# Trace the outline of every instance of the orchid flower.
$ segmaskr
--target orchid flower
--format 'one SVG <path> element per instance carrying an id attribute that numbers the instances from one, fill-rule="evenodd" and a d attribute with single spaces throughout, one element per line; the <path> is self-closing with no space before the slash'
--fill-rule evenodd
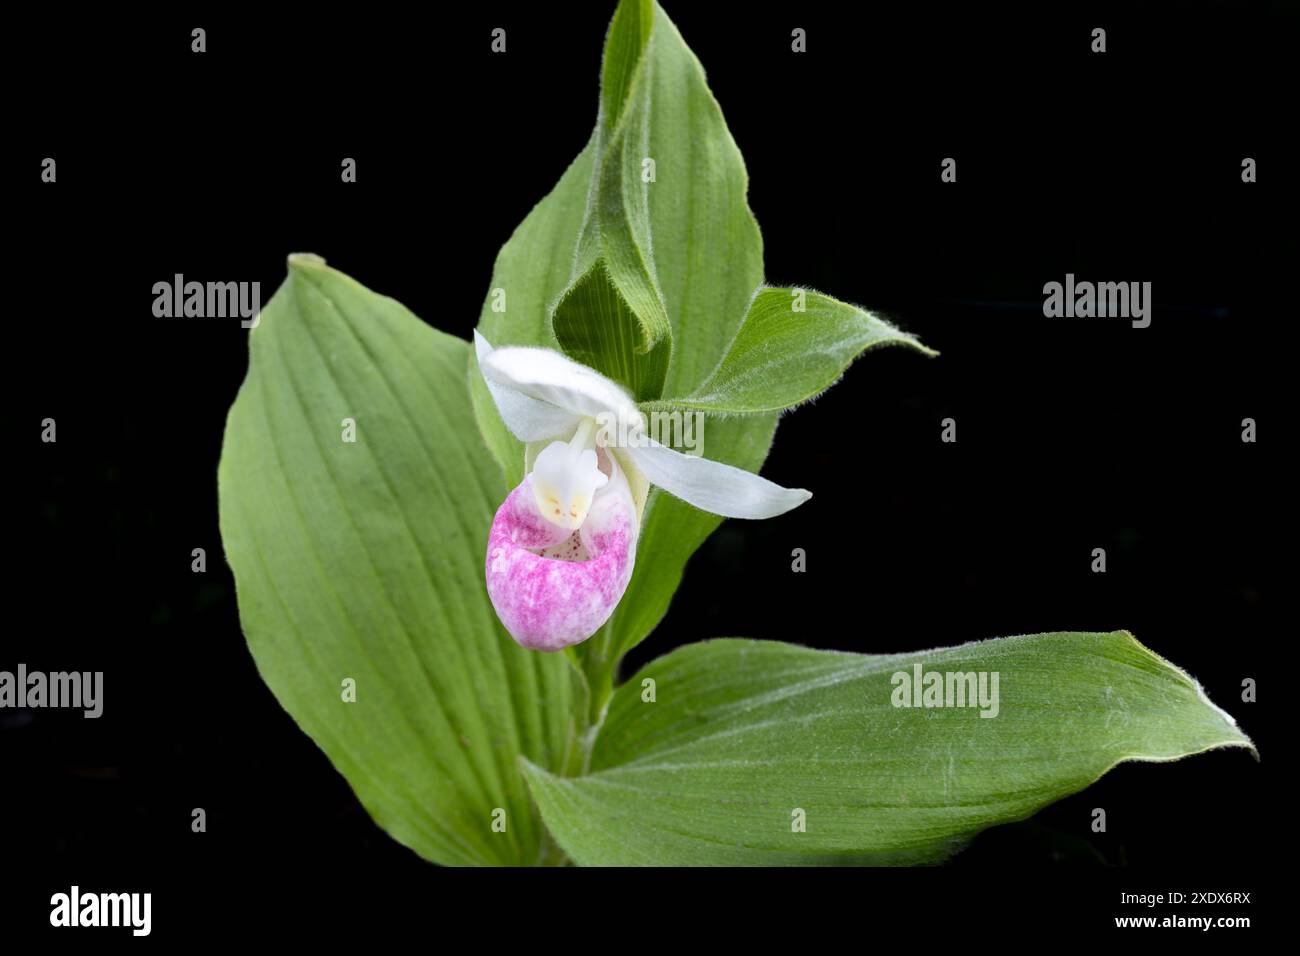
<path id="1" fill-rule="evenodd" d="M 634 568 L 636 544 L 649 485 L 657 486 L 700 509 L 726 517 L 757 519 L 779 515 L 809 500 L 809 491 L 785 488 L 740 468 L 677 451 L 650 438 L 645 419 L 628 392 L 611 379 L 553 350 L 534 347 L 493 348 L 481 334 L 474 333 L 479 367 L 507 429 L 526 445 L 524 478 L 497 510 L 489 536 L 486 560 L 487 591 L 501 622 L 521 646 L 542 651 L 557 651 L 586 640 L 606 622 L 623 596 Z"/>

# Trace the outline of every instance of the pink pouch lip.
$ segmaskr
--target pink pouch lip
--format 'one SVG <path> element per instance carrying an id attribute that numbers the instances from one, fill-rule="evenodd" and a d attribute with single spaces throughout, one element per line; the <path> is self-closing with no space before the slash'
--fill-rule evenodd
<path id="1" fill-rule="evenodd" d="M 585 640 L 605 624 L 625 592 L 633 568 L 636 537 L 636 518 L 630 495 L 615 493 L 599 495 L 578 532 L 586 560 L 572 560 L 542 556 L 541 551 L 561 545 L 574 534 L 549 522 L 535 508 L 530 476 L 524 478 L 497 510 L 489 536 L 486 560 L 487 592 L 502 623 L 520 646 L 541 651 L 557 651 Z"/>

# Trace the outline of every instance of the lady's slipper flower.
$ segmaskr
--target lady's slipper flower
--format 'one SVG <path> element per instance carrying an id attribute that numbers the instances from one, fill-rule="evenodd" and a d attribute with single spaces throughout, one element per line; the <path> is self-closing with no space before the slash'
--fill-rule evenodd
<path id="1" fill-rule="evenodd" d="M 553 350 L 529 347 L 494 348 L 476 331 L 478 364 L 506 427 L 527 446 L 525 477 L 497 510 L 489 536 L 486 564 L 487 590 L 500 620 L 518 643 L 533 650 L 554 651 L 586 640 L 605 623 L 623 595 L 632 574 L 641 515 L 649 485 L 656 485 L 700 509 L 728 517 L 757 519 L 777 516 L 805 502 L 811 494 L 803 489 L 788 489 L 734 466 L 680 453 L 650 438 L 644 417 L 629 394 L 615 382 Z"/>

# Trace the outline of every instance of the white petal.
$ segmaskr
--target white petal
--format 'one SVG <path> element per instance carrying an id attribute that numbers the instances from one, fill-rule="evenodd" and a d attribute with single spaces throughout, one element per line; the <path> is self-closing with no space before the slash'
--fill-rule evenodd
<path id="1" fill-rule="evenodd" d="M 567 410 L 552 404 L 540 401 L 514 389 L 502 386 L 484 373 L 485 381 L 506 426 L 520 441 L 531 442 L 566 437 L 576 429 L 578 416 Z M 477 358 L 482 372 L 486 357 L 495 352 L 487 339 L 475 330 L 475 345 Z"/>
<path id="2" fill-rule="evenodd" d="M 592 369 L 582 365 L 553 350 L 529 347 L 505 347 L 491 351 L 479 361 L 485 378 L 498 386 L 511 389 L 537 401 L 562 408 L 575 415 L 599 420 L 604 416 L 614 416 L 613 420 L 602 424 L 615 425 L 620 423 L 641 425 L 643 417 L 630 396 L 621 386 Z"/>
<path id="3" fill-rule="evenodd" d="M 773 517 L 790 510 L 808 500 L 812 494 L 804 489 L 787 489 L 750 472 L 721 462 L 683 454 L 643 436 L 640 442 L 634 442 L 619 450 L 630 455 L 652 485 L 656 485 L 700 509 L 727 517 L 757 519 Z"/>
<path id="4" fill-rule="evenodd" d="M 538 510 L 546 520 L 574 531 L 582 526 L 592 505 L 596 490 L 605 486 L 609 477 L 599 469 L 597 452 L 594 447 L 585 447 L 585 442 L 591 440 L 591 431 L 580 429 L 570 442 L 555 441 L 548 444 L 536 458 L 530 473 Z"/>

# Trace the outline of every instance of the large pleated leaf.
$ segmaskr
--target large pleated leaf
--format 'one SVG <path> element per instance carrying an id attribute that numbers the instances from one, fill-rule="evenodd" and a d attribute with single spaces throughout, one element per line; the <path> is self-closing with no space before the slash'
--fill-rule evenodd
<path id="1" fill-rule="evenodd" d="M 375 820 L 399 840 L 430 860 L 449 864 L 536 863 L 555 858 L 518 769 L 518 757 L 558 770 L 569 740 L 570 682 L 564 660 L 520 649 L 499 626 L 483 585 L 487 531 L 506 486 L 476 427 L 465 382 L 471 361 L 469 344 L 434 330 L 393 300 L 375 294 L 310 256 L 290 260 L 290 274 L 251 333 L 250 370 L 229 415 L 219 473 L 221 531 L 227 557 L 236 577 L 241 623 L 261 675 L 284 707 L 342 773 Z"/>
<path id="2" fill-rule="evenodd" d="M 916 654 L 871 656 L 821 651 L 775 642 L 716 640 L 684 647 L 651 664 L 616 691 L 585 777 L 562 778 L 535 767 L 527 774 L 548 826 L 574 861 L 590 865 L 904 864 L 941 861 L 986 827 L 1025 818 L 1043 806 L 1089 785 L 1121 760 L 1173 760 L 1217 747 L 1251 747 L 1230 716 L 1210 702 L 1193 679 L 1122 632 L 1046 634 L 986 641 Z"/>

